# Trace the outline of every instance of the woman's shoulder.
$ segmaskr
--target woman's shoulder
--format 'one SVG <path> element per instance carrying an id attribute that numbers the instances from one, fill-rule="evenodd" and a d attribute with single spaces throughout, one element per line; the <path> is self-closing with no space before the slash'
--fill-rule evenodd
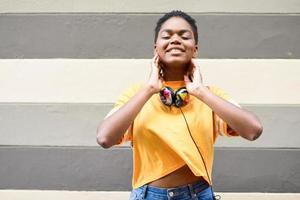
<path id="1" fill-rule="evenodd" d="M 137 92 L 143 87 L 144 83 L 142 82 L 136 82 L 134 83 L 133 83 L 128 86 L 124 89 L 123 90 L 123 94 L 124 92 L 127 93 L 135 93 Z"/>
<path id="2" fill-rule="evenodd" d="M 125 89 L 124 88 L 120 94 L 119 94 L 115 103 L 115 106 L 120 106 L 124 104 L 130 99 L 142 88 L 143 84 L 144 83 L 133 83 L 126 87 L 124 87 Z"/>
<path id="3" fill-rule="evenodd" d="M 206 85 L 206 86 L 211 92 L 215 92 L 223 90 L 221 88 L 215 85 Z"/>
<path id="4" fill-rule="evenodd" d="M 214 94 L 218 96 L 220 96 L 224 98 L 224 97 L 228 97 L 228 93 L 220 87 L 215 85 L 207 85 L 208 89 Z"/>
<path id="5" fill-rule="evenodd" d="M 135 82 L 137 83 L 133 83 L 126 87 L 124 87 L 120 95 L 119 96 L 119 97 L 124 96 L 130 97 L 134 95 L 143 87 L 144 83 L 140 82 Z"/>

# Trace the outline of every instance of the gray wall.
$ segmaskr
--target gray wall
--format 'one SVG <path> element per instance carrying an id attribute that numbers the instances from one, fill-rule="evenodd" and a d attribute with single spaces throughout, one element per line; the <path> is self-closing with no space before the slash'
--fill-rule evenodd
<path id="1" fill-rule="evenodd" d="M 0 16 L 0 33 L 1 37 L 0 50 L 0 58 L 119 58 L 151 58 L 153 50 L 153 46 L 154 26 L 161 14 L 148 14 L 146 15 L 136 14 L 62 14 L 58 15 L 52 14 L 8 14 Z M 232 14 L 220 14 L 216 15 L 210 14 L 195 13 L 191 15 L 197 20 L 199 32 L 199 43 L 201 50 L 200 58 L 291 58 L 295 59 L 300 57 L 300 15 L 266 15 L 260 14 L 254 15 Z"/>
<path id="2" fill-rule="evenodd" d="M 113 148 L 105 150 L 100 150 L 95 147 L 90 148 L 86 147 L 37 147 L 16 146 L 12 147 L 0 147 L 0 162 L 5 164 L 0 167 L 1 181 L 1 189 L 17 189 L 80 190 L 91 191 L 95 190 L 114 191 L 131 190 L 132 161 L 132 152 L 130 148 Z M 282 150 L 276 149 L 269 149 L 221 148 L 217 147 L 215 151 L 215 159 L 213 179 L 215 191 L 224 192 L 279 192 L 283 193 L 288 192 L 299 192 L 299 181 L 300 177 L 299 173 L 300 159 L 299 151 L 291 149 Z"/>
<path id="3" fill-rule="evenodd" d="M 97 146 L 95 138 L 95 128 L 99 122 L 111 108 L 111 105 L 95 104 L 43 104 L 37 105 L 25 104 L 21 105 L 15 104 L 1 104 L 0 109 L 2 117 L 0 123 L 4 126 L 0 127 L 1 136 L 0 157 L 1 166 L 0 171 L 0 189 L 28 189 L 71 190 L 131 190 L 132 163 L 132 149 L 127 145 L 106 149 Z M 300 168 L 299 133 L 289 134 L 289 131 L 300 130 L 299 117 L 300 106 L 279 106 L 250 105 L 241 105 L 246 109 L 256 113 L 264 125 L 264 132 L 261 138 L 253 143 L 243 143 L 243 139 L 220 138 L 216 147 L 213 179 L 216 191 L 229 192 L 299 192 L 300 182 Z"/>

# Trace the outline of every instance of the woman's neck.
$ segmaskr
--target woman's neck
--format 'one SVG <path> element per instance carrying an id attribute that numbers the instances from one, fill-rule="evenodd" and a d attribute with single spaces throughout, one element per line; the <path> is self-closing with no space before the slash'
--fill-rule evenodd
<path id="1" fill-rule="evenodd" d="M 186 69 L 185 69 L 182 67 L 178 68 L 167 68 L 163 71 L 164 77 L 163 77 L 165 81 L 182 81 L 184 80 L 184 76 L 186 73 Z"/>

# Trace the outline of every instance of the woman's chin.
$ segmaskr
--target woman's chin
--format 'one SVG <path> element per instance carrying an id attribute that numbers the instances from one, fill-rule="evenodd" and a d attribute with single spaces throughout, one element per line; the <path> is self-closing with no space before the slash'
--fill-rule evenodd
<path id="1" fill-rule="evenodd" d="M 182 66 L 187 64 L 188 62 L 188 61 L 180 59 L 171 59 L 166 62 L 164 62 L 164 65 L 169 66 Z"/>

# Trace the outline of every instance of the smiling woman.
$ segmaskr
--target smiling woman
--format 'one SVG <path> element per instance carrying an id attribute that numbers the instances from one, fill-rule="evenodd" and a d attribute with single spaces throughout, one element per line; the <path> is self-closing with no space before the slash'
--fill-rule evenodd
<path id="1" fill-rule="evenodd" d="M 104 148 L 130 141 L 133 149 L 134 161 L 132 183 L 133 188 L 130 199 L 181 199 L 185 200 L 192 199 L 215 199 L 212 188 L 211 176 L 213 163 L 213 146 L 219 135 L 232 136 L 240 136 L 248 140 L 254 140 L 259 137 L 262 132 L 262 126 L 255 115 L 243 109 L 225 92 L 219 88 L 211 85 L 207 86 L 203 85 L 202 78 L 199 65 L 194 61 L 198 54 L 198 36 L 196 22 L 187 14 L 180 11 L 173 11 L 166 14 L 158 21 L 155 29 L 154 52 L 149 79 L 142 85 L 135 85 L 124 91 L 97 130 L 97 142 Z"/>
<path id="2" fill-rule="evenodd" d="M 192 69 L 188 68 L 192 58 L 196 58 L 198 53 L 198 35 L 197 28 L 195 22 L 191 17 L 187 16 L 185 18 L 178 16 L 174 16 L 170 17 L 170 19 L 168 15 L 160 19 L 157 26 L 155 34 L 155 43 L 154 47 L 155 53 L 157 53 L 160 59 L 160 65 L 164 74 L 164 81 L 180 80 L 184 80 L 182 74 L 185 74 L 189 70 L 190 74 Z"/>

